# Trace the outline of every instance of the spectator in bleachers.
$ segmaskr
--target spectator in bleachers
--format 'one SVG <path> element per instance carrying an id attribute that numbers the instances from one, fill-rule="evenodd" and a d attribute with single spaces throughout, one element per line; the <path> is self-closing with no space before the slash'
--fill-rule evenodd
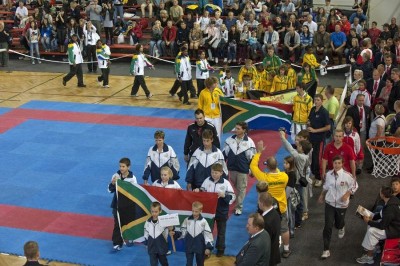
<path id="1" fill-rule="evenodd" d="M 268 10 L 267 6 L 265 5 L 262 6 L 262 11 L 260 12 L 256 18 L 266 29 L 268 25 L 272 25 L 273 24 L 272 19 L 271 13 Z"/>
<path id="2" fill-rule="evenodd" d="M 269 25 L 267 29 L 267 31 L 264 35 L 263 44 L 262 48 L 264 56 L 268 55 L 267 54 L 267 48 L 268 46 L 272 46 L 276 54 L 278 51 L 279 39 L 279 35 L 277 31 L 275 31 L 272 25 Z"/>
<path id="3" fill-rule="evenodd" d="M 331 7 L 331 0 L 325 0 L 325 4 L 326 5 L 322 6 L 325 10 L 327 14 L 330 14 L 331 10 L 334 9 L 332 5 Z"/>
<path id="4" fill-rule="evenodd" d="M 389 97 L 393 87 L 394 82 L 393 81 L 391 78 L 387 78 L 384 82 L 385 85 L 384 86 L 380 92 L 380 94 L 374 99 L 374 103 L 381 103 L 384 107 L 386 111 L 386 113 L 390 113 L 388 111 L 388 105 Z"/>
<path id="5" fill-rule="evenodd" d="M 351 51 L 349 50 L 353 49 L 352 50 L 353 54 L 355 49 L 352 48 L 357 47 L 356 51 L 360 52 L 360 46 L 359 44 L 360 40 L 360 36 L 358 35 L 357 34 L 355 29 L 351 29 L 350 32 L 350 34 L 346 36 L 346 46 L 344 52 L 346 59 L 347 63 L 350 63 L 350 58 L 352 57 Z M 353 39 L 355 39 L 357 40 L 357 44 L 355 47 L 355 43 L 353 43 Z M 357 59 L 357 54 L 352 56 L 356 59 Z"/>
<path id="6" fill-rule="evenodd" d="M 221 17 L 221 13 L 218 9 L 217 11 L 215 11 L 214 15 L 215 27 L 219 29 L 220 29 L 221 25 L 224 23 L 222 18 Z"/>
<path id="7" fill-rule="evenodd" d="M 79 35 L 79 26 L 74 18 L 71 18 L 68 23 L 67 26 L 67 35 L 66 33 L 67 38 L 67 42 L 71 39 L 72 35 L 76 34 Z"/>
<path id="8" fill-rule="evenodd" d="M 328 21 L 328 24 L 326 26 L 327 31 L 330 33 L 334 32 L 335 30 L 336 25 L 338 25 L 338 22 L 336 18 L 335 17 L 331 17 Z"/>
<path id="9" fill-rule="evenodd" d="M 230 12 L 235 15 L 238 15 L 239 11 L 239 5 L 238 0 L 227 0 L 223 10 L 223 15 L 229 15 Z"/>
<path id="10" fill-rule="evenodd" d="M 248 40 L 249 46 L 249 57 L 253 59 L 258 59 L 258 51 L 262 51 L 262 47 L 257 38 L 257 33 L 256 31 L 252 31 L 250 34 L 252 35 L 249 38 L 249 42 Z"/>
<path id="11" fill-rule="evenodd" d="M 286 30 L 286 23 L 284 23 L 280 17 L 276 17 L 275 23 L 273 23 L 273 28 L 277 31 L 279 35 L 279 39 L 282 44 L 285 36 Z"/>
<path id="12" fill-rule="evenodd" d="M 35 53 L 38 63 L 41 64 L 40 57 L 39 47 L 40 37 L 40 32 L 35 21 L 33 21 L 29 24 L 31 25 L 26 34 L 26 37 L 29 43 L 30 47 L 30 54 L 32 62 L 32 64 L 36 64 L 35 63 L 34 53 Z"/>
<path id="13" fill-rule="evenodd" d="M 167 25 L 163 30 L 163 37 L 162 35 L 163 40 L 161 44 L 162 50 L 162 54 L 165 56 L 174 56 L 175 54 L 175 45 L 177 30 L 175 26 L 173 26 L 173 22 L 172 20 L 168 20 Z"/>
<path id="14" fill-rule="evenodd" d="M 226 24 L 222 24 L 220 28 L 220 38 L 217 49 L 216 54 L 217 52 L 217 58 L 224 58 L 223 62 L 226 63 L 228 59 L 227 60 L 228 55 L 227 51 L 228 43 L 228 31 L 225 25 Z"/>
<path id="15" fill-rule="evenodd" d="M 66 22 L 69 22 L 72 18 L 76 20 L 74 21 L 79 21 L 81 17 L 80 13 L 80 9 L 76 1 L 71 1 L 69 5 L 69 8 L 66 10 L 67 20 Z"/>
<path id="16" fill-rule="evenodd" d="M 228 34 L 228 63 L 231 63 L 232 61 L 235 63 L 236 63 L 237 53 L 237 46 L 240 40 L 240 32 L 237 30 L 236 25 L 232 25 L 230 30 Z"/>
<path id="17" fill-rule="evenodd" d="M 206 28 L 207 28 L 211 21 L 211 19 L 207 10 L 204 10 L 203 15 L 200 17 L 199 18 L 197 14 L 196 17 L 196 22 L 199 22 L 200 24 L 200 29 L 203 31 L 201 32 L 205 32 Z"/>
<path id="18" fill-rule="evenodd" d="M 363 12 L 362 8 L 358 8 L 356 12 L 351 15 L 349 19 L 350 23 L 353 23 L 355 18 L 359 18 L 359 22 L 360 24 L 364 24 L 365 21 L 366 23 L 367 17 Z"/>
<path id="19" fill-rule="evenodd" d="M 56 20 L 55 18 L 57 36 L 57 40 L 60 50 L 61 54 L 65 52 L 65 48 L 67 32 L 66 15 L 63 9 L 59 10 L 61 11 L 57 11 Z"/>
<path id="20" fill-rule="evenodd" d="M 231 26 L 235 25 L 236 27 L 236 23 L 237 19 L 234 17 L 234 13 L 233 12 L 229 12 L 227 17 L 224 22 L 224 23 L 229 31 L 230 28 L 231 30 Z"/>
<path id="21" fill-rule="evenodd" d="M 182 20 L 178 27 L 177 34 L 176 42 L 177 46 L 177 50 L 178 49 L 181 47 L 182 43 L 189 43 L 189 41 L 190 29 L 188 29 L 187 24 L 183 21 Z"/>
<path id="22" fill-rule="evenodd" d="M 342 61 L 344 49 L 346 45 L 346 35 L 341 31 L 341 27 L 340 25 L 336 25 L 335 28 L 335 32 L 331 33 L 330 37 L 331 39 L 331 46 L 333 54 L 338 56 L 339 64 L 342 64 Z"/>
<path id="23" fill-rule="evenodd" d="M 372 43 L 374 43 L 374 45 L 376 41 L 379 37 L 381 32 L 381 30 L 377 28 L 377 22 L 375 21 L 373 21 L 371 25 L 371 27 L 372 28 L 368 29 L 368 34 L 371 39 Z"/>
<path id="24" fill-rule="evenodd" d="M 184 12 L 182 7 L 178 4 L 178 0 L 173 0 L 173 5 L 170 9 L 169 12 L 171 21 L 172 20 L 174 24 L 175 25 L 179 25 L 179 23 L 183 20 Z"/>
<path id="25" fill-rule="evenodd" d="M 215 57 L 215 62 L 218 63 L 218 57 L 216 57 L 216 52 L 220 39 L 220 31 L 219 29 L 215 27 L 215 22 L 216 21 L 212 20 L 209 25 L 204 32 L 206 37 L 204 39 L 204 46 L 207 50 L 208 54 L 208 60 L 213 62 Z"/>
<path id="26" fill-rule="evenodd" d="M 118 22 L 117 21 L 117 18 L 118 16 L 122 18 L 124 17 L 123 1 L 121 0 L 111 0 L 113 1 L 113 5 L 115 9 L 114 15 L 113 20 L 114 18 L 114 23 Z"/>
<path id="27" fill-rule="evenodd" d="M 386 22 L 383 26 L 383 31 L 381 32 L 379 37 L 383 40 L 385 40 L 385 41 L 390 38 L 391 38 L 391 33 L 389 29 L 389 24 L 387 23 Z"/>
<path id="28" fill-rule="evenodd" d="M 364 79 L 360 79 L 362 80 L 358 81 L 358 89 L 354 90 L 351 94 L 350 101 L 350 105 L 355 105 L 357 96 L 360 94 L 364 95 L 364 105 L 370 107 L 371 107 L 371 96 L 367 89 L 366 88 L 366 82 Z"/>
<path id="29" fill-rule="evenodd" d="M 193 29 L 190 30 L 189 39 L 189 49 L 190 57 L 194 57 L 198 54 L 198 50 L 202 40 L 202 32 L 200 28 L 200 23 L 196 22 L 195 21 Z"/>
<path id="30" fill-rule="evenodd" d="M 336 11 L 337 10 L 333 8 L 329 11 L 327 11 L 328 15 L 327 20 L 329 24 L 332 20 L 333 17 L 337 23 L 338 22 L 341 20 L 341 19 L 339 15 L 337 15 Z"/>
<path id="31" fill-rule="evenodd" d="M 150 44 L 150 55 L 153 56 L 160 57 L 158 56 L 163 56 L 162 51 L 161 45 L 162 41 L 162 37 L 163 29 L 161 26 L 161 22 L 158 20 L 156 20 L 152 29 Z M 155 49 L 157 49 L 157 53 L 156 54 Z"/>
<path id="32" fill-rule="evenodd" d="M 0 21 L 0 49 L 6 49 L 6 51 L 4 52 L 0 52 L 0 66 L 3 67 L 7 67 L 8 65 L 9 58 L 8 53 L 8 43 L 10 35 L 6 29 L 3 21 Z"/>
<path id="33" fill-rule="evenodd" d="M 254 0 L 253 2 L 254 6 L 253 4 L 253 9 L 255 12 L 255 16 L 258 20 L 259 14 L 260 14 L 262 10 L 264 5 L 264 1 L 258 0 Z M 265 8 L 267 8 L 266 5 Z"/>
<path id="34" fill-rule="evenodd" d="M 397 65 L 400 65 L 400 37 L 396 37 L 395 39 L 394 37 L 394 47 L 396 59 L 395 61 Z"/>
<path id="35" fill-rule="evenodd" d="M 243 29 L 240 34 L 240 38 L 238 46 L 238 55 L 239 59 L 238 60 L 238 64 L 241 64 L 247 57 L 248 59 L 248 41 L 250 36 L 250 32 L 247 25 L 246 24 L 243 28 Z"/>
<path id="36" fill-rule="evenodd" d="M 313 36 L 318 30 L 318 25 L 317 23 L 313 21 L 313 18 L 311 14 L 307 16 L 307 22 L 306 20 L 303 24 L 303 28 L 305 25 L 308 26 L 309 31 Z"/>
<path id="37" fill-rule="evenodd" d="M 290 27 L 294 27 L 294 30 L 298 32 L 301 31 L 301 25 L 299 21 L 297 20 L 295 15 L 293 13 L 289 18 L 286 23 L 286 27 L 287 31 L 285 32 L 288 32 Z"/>
<path id="38" fill-rule="evenodd" d="M 324 25 L 319 25 L 319 30 L 315 34 L 313 40 L 313 45 L 315 49 L 317 60 L 320 61 L 326 57 L 326 56 L 331 57 L 330 36 L 330 34 L 326 32 L 326 29 Z"/>
<path id="39" fill-rule="evenodd" d="M 148 8 L 148 12 L 149 14 L 148 18 L 152 18 L 153 14 L 153 0 L 146 0 L 141 4 L 140 8 L 141 7 L 142 18 L 143 18 L 147 17 L 145 15 L 145 11 L 146 7 Z"/>
<path id="40" fill-rule="evenodd" d="M 303 56 L 306 52 L 306 48 L 313 45 L 313 35 L 309 30 L 308 26 L 303 24 L 302 31 L 300 34 L 300 49 L 301 47 L 300 57 L 304 57 Z"/>
<path id="41" fill-rule="evenodd" d="M 241 14 L 240 13 L 239 18 L 236 22 L 236 26 L 238 31 L 241 32 L 242 32 L 245 25 L 247 25 L 247 21 L 245 19 L 243 14 Z"/>
<path id="42" fill-rule="evenodd" d="M 301 71 L 298 74 L 298 78 L 297 83 L 306 85 L 313 81 L 319 82 L 318 81 L 318 79 L 314 68 L 313 68 L 306 62 L 304 63 L 303 63 Z"/>
<path id="43" fill-rule="evenodd" d="M 345 33 L 346 37 L 349 33 L 351 28 L 351 23 L 348 21 L 347 16 L 342 16 L 342 17 L 339 21 L 339 25 L 341 26 L 341 30 Z"/>
<path id="44" fill-rule="evenodd" d="M 351 41 L 351 46 L 350 48 L 346 48 L 345 53 L 346 59 L 346 63 L 350 64 L 351 62 L 356 60 L 358 55 L 359 55 L 360 51 L 359 43 L 357 38 L 353 38 Z"/>
<path id="45" fill-rule="evenodd" d="M 248 21 L 250 18 L 250 14 L 253 14 L 255 17 L 255 11 L 254 11 L 252 6 L 252 2 L 248 1 L 246 1 L 245 4 L 245 6 L 241 14 L 243 15 L 245 20 Z"/>
<path id="46" fill-rule="evenodd" d="M 359 19 L 356 17 L 351 25 L 351 29 L 355 29 L 356 32 L 360 37 L 363 29 L 363 28 L 359 23 Z"/>
<path id="47" fill-rule="evenodd" d="M 113 42 L 113 35 L 114 17 L 115 9 L 112 2 L 108 0 L 108 2 L 102 4 L 103 8 L 101 14 L 103 21 L 103 25 L 105 33 L 106 39 L 106 43 L 109 47 Z"/>
<path id="48" fill-rule="evenodd" d="M 372 74 L 372 78 L 368 80 L 367 81 L 367 89 L 368 91 L 371 95 L 371 101 L 372 105 L 374 103 L 376 98 L 378 98 L 381 93 L 382 89 L 385 85 L 385 83 L 381 78 L 378 70 L 376 69 L 374 69 Z"/>
<path id="49" fill-rule="evenodd" d="M 100 35 L 102 29 L 101 20 L 101 15 L 102 7 L 98 4 L 98 0 L 91 0 L 90 4 L 85 8 L 85 10 L 88 14 L 88 16 L 90 20 L 95 27 L 98 34 Z"/>
<path id="50" fill-rule="evenodd" d="M 160 13 L 158 19 L 161 23 L 161 25 L 164 29 L 166 27 L 169 19 L 168 17 L 168 13 L 167 10 L 163 10 L 165 9 L 161 10 L 160 9 Z"/>
<path id="51" fill-rule="evenodd" d="M 327 15 L 325 9 L 323 7 L 319 7 L 317 10 L 317 12 L 314 18 L 314 19 L 318 26 L 319 25 L 324 24 L 323 22 L 323 18 L 327 19 Z"/>
<path id="52" fill-rule="evenodd" d="M 255 15 L 254 14 L 250 14 L 249 19 L 247 25 L 248 26 L 250 31 L 252 31 L 256 30 L 257 27 L 259 23 L 255 18 Z"/>
<path id="53" fill-rule="evenodd" d="M 92 25 L 91 21 L 88 21 L 85 25 L 83 29 L 83 30 L 85 37 L 85 44 L 86 42 L 88 61 L 91 62 L 87 64 L 89 73 L 96 73 L 97 71 L 98 63 L 97 65 L 96 46 L 97 42 L 100 38 L 99 34 L 97 34 L 96 29 L 94 25 Z"/>
<path id="54" fill-rule="evenodd" d="M 291 26 L 286 34 L 284 39 L 283 54 L 283 59 L 285 60 L 289 59 L 292 54 L 294 54 L 295 60 L 297 62 L 299 61 L 301 52 L 300 41 L 300 35 L 295 31 L 294 27 Z"/>
<path id="55" fill-rule="evenodd" d="M 28 17 L 28 9 L 24 6 L 24 2 L 23 1 L 19 1 L 21 2 L 18 2 L 18 7 L 16 8 L 14 20 L 14 26 L 17 27 L 19 26 L 21 21 L 26 18 Z"/>
<path id="56" fill-rule="evenodd" d="M 40 13 L 39 8 L 35 8 L 34 11 L 34 13 L 32 15 L 34 19 L 37 22 L 39 29 L 41 25 L 40 25 L 42 21 L 42 16 L 43 12 L 41 12 Z"/>
<path id="57" fill-rule="evenodd" d="M 47 19 L 44 19 L 40 29 L 41 41 L 43 47 L 46 52 L 50 51 L 51 50 L 51 46 L 50 43 L 52 35 L 52 27 L 49 23 Z"/>
<path id="58" fill-rule="evenodd" d="M 279 11 L 279 15 L 283 17 L 283 18 L 287 18 L 290 15 L 295 13 L 295 6 L 292 2 L 291 0 L 284 0 L 284 1 L 281 6 Z"/>
<path id="59" fill-rule="evenodd" d="M 385 78 L 391 77 L 391 72 L 394 67 L 395 69 L 395 65 L 393 64 L 393 60 L 388 51 L 385 51 L 384 54 L 384 75 L 383 79 L 387 79 Z M 384 48 L 385 50 L 388 48 Z"/>
<path id="60" fill-rule="evenodd" d="M 183 22 L 185 22 L 187 27 L 189 30 L 189 32 L 192 28 L 193 29 L 195 21 L 191 12 L 188 12 L 185 17 L 184 16 Z"/>
<path id="61" fill-rule="evenodd" d="M 391 38 L 395 38 L 396 33 L 400 32 L 399 31 L 399 27 L 396 23 L 396 17 L 392 17 L 391 20 L 391 22 L 389 26 L 389 29 L 391 33 Z"/>

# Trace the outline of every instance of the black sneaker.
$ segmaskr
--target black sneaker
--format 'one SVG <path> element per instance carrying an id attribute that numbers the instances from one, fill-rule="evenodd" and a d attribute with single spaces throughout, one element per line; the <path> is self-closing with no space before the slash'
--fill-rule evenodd
<path id="1" fill-rule="evenodd" d="M 187 105 L 191 105 L 191 103 L 189 102 L 185 102 L 182 104 Z"/>
<path id="2" fill-rule="evenodd" d="M 288 258 L 290 256 L 291 252 L 290 250 L 284 250 L 282 253 L 282 257 L 284 258 Z"/>
<path id="3" fill-rule="evenodd" d="M 362 172 L 362 170 L 360 168 L 356 170 L 356 175 L 360 175 Z"/>
<path id="4" fill-rule="evenodd" d="M 82 87 L 83 88 L 87 86 L 84 84 L 78 84 L 78 87 Z"/>
<path id="5" fill-rule="evenodd" d="M 66 86 L 67 84 L 67 83 L 63 77 L 62 82 L 63 86 Z"/>

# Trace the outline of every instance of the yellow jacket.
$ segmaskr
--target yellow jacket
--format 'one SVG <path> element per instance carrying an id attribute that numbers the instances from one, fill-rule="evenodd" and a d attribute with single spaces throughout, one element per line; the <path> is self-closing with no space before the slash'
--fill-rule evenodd
<path id="1" fill-rule="evenodd" d="M 258 166 L 261 153 L 256 153 L 251 161 L 250 168 L 252 173 L 258 181 L 264 181 L 268 183 L 268 191 L 278 202 L 280 211 L 283 215 L 287 208 L 287 200 L 285 191 L 288 180 L 288 175 L 284 172 L 280 172 L 277 168 L 278 172 L 276 173 L 267 173 L 260 170 Z"/>
<path id="2" fill-rule="evenodd" d="M 198 103 L 198 108 L 202 109 L 204 111 L 205 117 L 210 118 L 217 118 L 221 116 L 221 113 L 219 103 L 219 96 L 224 96 L 224 93 L 217 86 L 212 92 L 207 88 L 203 89 L 200 94 L 199 96 Z"/>
<path id="3" fill-rule="evenodd" d="M 303 57 L 303 63 L 307 63 L 313 68 L 317 68 L 321 65 L 317 62 L 317 60 L 314 54 L 311 54 L 305 53 Z"/>
<path id="4" fill-rule="evenodd" d="M 286 90 L 288 89 L 288 78 L 289 77 L 285 76 L 276 75 L 273 80 L 273 81 L 270 93 Z"/>
<path id="5" fill-rule="evenodd" d="M 306 92 L 303 97 L 298 95 L 298 94 L 294 96 L 293 101 L 293 122 L 297 124 L 305 124 L 307 123 L 309 114 L 311 109 L 313 105 L 313 99 Z"/>
<path id="6" fill-rule="evenodd" d="M 258 72 L 258 75 L 257 80 L 255 84 L 255 88 L 258 90 L 267 92 L 268 93 L 270 92 L 272 85 L 273 78 L 272 77 L 272 73 L 265 70 L 261 72 Z"/>
<path id="7" fill-rule="evenodd" d="M 238 76 L 238 81 L 240 84 L 243 80 L 243 76 L 247 74 L 247 75 L 251 76 L 250 77 L 254 84 L 255 83 L 257 79 L 258 73 L 255 67 L 253 66 L 252 66 L 248 69 L 247 70 L 246 66 L 242 66 L 239 71 Z"/>
<path id="8" fill-rule="evenodd" d="M 289 68 L 288 71 L 287 75 L 288 77 L 288 88 L 291 89 L 296 87 L 297 81 L 297 75 L 296 71 L 292 68 Z"/>

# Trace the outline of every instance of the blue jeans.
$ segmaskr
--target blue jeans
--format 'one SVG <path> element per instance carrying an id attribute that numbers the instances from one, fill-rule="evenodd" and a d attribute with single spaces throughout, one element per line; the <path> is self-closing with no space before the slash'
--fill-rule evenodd
<path id="1" fill-rule="evenodd" d="M 50 38 L 48 37 L 42 37 L 41 40 L 42 45 L 45 50 L 50 50 L 51 46 L 50 45 Z"/>
<path id="2" fill-rule="evenodd" d="M 237 46 L 236 45 L 232 46 L 234 45 L 229 45 L 228 50 L 228 60 L 231 60 L 236 59 L 237 50 Z"/>
<path id="3" fill-rule="evenodd" d="M 114 25 L 117 21 L 117 16 L 120 16 L 121 19 L 124 19 L 124 16 L 123 5 L 114 5 L 115 10 L 114 15 Z"/>
<path id="4" fill-rule="evenodd" d="M 31 59 L 33 63 L 34 61 L 34 57 L 33 59 L 34 53 L 35 51 L 38 62 L 40 59 L 39 45 L 38 42 L 35 43 L 30 43 L 30 54 L 32 58 Z"/>
<path id="5" fill-rule="evenodd" d="M 155 56 L 154 53 L 154 46 L 156 46 L 158 51 L 160 54 L 160 56 L 163 56 L 162 51 L 161 45 L 162 41 L 163 40 L 151 40 L 150 43 L 150 54 L 151 56 Z"/>

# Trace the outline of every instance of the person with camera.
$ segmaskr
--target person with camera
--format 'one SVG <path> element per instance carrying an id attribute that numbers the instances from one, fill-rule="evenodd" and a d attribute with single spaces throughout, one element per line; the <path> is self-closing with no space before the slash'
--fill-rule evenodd
<path id="1" fill-rule="evenodd" d="M 108 2 L 102 4 L 102 9 L 101 14 L 103 21 L 103 25 L 106 37 L 106 41 L 107 45 L 111 45 L 113 42 L 113 36 L 114 18 L 114 14 L 115 10 L 112 2 L 108 0 Z"/>
<path id="2" fill-rule="evenodd" d="M 95 27 L 96 30 L 99 35 L 100 35 L 101 31 L 101 26 L 102 28 L 101 21 L 101 12 L 103 8 L 98 4 L 98 0 L 92 0 L 89 4 L 85 9 L 85 10 L 89 15 L 90 20 Z"/>
<path id="3" fill-rule="evenodd" d="M 85 36 L 86 48 L 88 59 L 89 62 L 87 64 L 88 68 L 88 72 L 91 73 L 91 72 L 96 73 L 98 64 L 97 65 L 96 48 L 96 44 L 97 42 L 100 38 L 99 34 L 96 33 L 96 29 L 90 20 L 84 26 L 83 28 L 83 32 Z"/>

